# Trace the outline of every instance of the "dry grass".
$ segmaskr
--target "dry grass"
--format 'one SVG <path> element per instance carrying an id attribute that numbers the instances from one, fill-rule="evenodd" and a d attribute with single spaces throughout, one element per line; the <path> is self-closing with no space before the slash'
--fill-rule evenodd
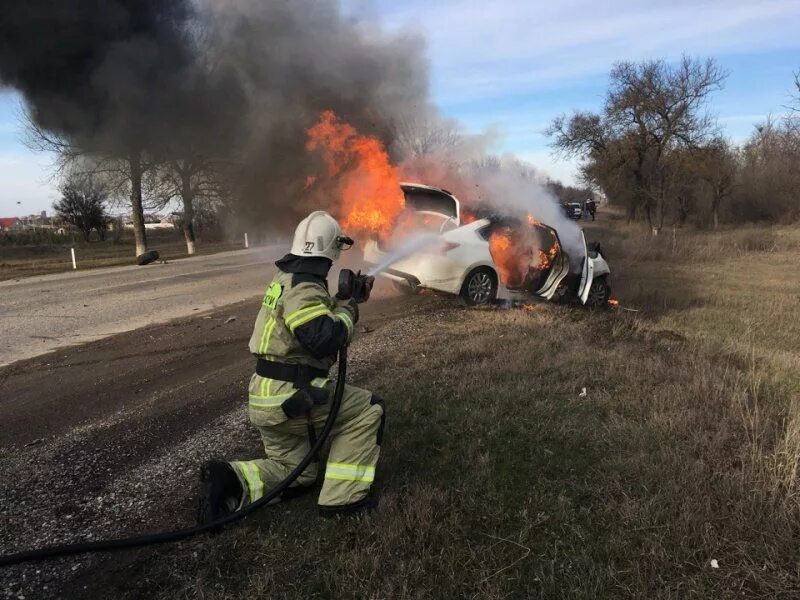
<path id="1" fill-rule="evenodd" d="M 796 261 L 796 233 L 771 229 L 773 244 L 763 251 L 746 241 L 759 237 L 756 230 L 726 234 L 682 233 L 680 252 L 663 256 L 622 223 L 598 224 L 595 237 L 606 242 L 621 304 L 645 310 L 596 314 L 544 304 L 534 310 L 464 309 L 447 300 L 424 299 L 417 313 L 362 336 L 353 349 L 353 381 L 382 393 L 390 413 L 377 486 L 383 502 L 378 515 L 357 522 L 324 522 L 313 517 L 313 497 L 269 509 L 242 526 L 218 536 L 140 556 L 137 577 L 126 565 L 118 592 L 132 597 L 195 598 L 281 597 L 294 598 L 788 598 L 800 595 L 799 511 L 797 477 L 800 434 L 797 301 L 800 281 L 788 267 Z M 690 257 L 694 247 L 703 260 Z"/>
<path id="2" fill-rule="evenodd" d="M 800 321 L 800 279 L 797 275 L 797 258 L 800 253 L 800 230 L 797 226 L 771 227 L 766 226 L 708 232 L 680 230 L 654 240 L 639 227 L 623 224 L 619 218 L 596 226 L 593 236 L 611 240 L 610 250 L 616 254 L 613 265 L 622 275 L 616 283 L 617 293 L 625 304 L 641 308 L 645 317 L 642 323 L 649 329 L 681 332 L 695 343 L 698 352 L 719 358 L 741 373 L 746 401 L 739 402 L 742 423 L 751 441 L 751 458 L 747 468 L 755 469 L 759 492 L 769 492 L 775 502 L 800 507 L 800 487 L 797 480 L 800 457 Z"/>
<path id="3" fill-rule="evenodd" d="M 0 245 L 0 281 L 9 279 L 69 271 L 72 270 L 70 247 L 75 246 L 78 266 L 80 270 L 102 267 L 134 264 L 135 247 L 132 237 L 126 237 L 116 244 L 111 241 L 86 243 L 77 241 L 73 244 L 62 244 L 20 246 Z M 158 250 L 163 260 L 172 260 L 187 257 L 186 248 L 182 232 L 174 231 L 148 231 L 148 241 L 151 248 Z M 197 247 L 199 254 L 208 254 L 222 251 L 242 248 L 242 245 L 223 241 L 205 242 L 200 240 Z"/>

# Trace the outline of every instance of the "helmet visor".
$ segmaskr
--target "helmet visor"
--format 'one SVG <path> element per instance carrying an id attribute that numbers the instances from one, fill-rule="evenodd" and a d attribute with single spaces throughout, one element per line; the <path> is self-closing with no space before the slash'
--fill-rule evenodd
<path id="1" fill-rule="evenodd" d="M 341 235 L 336 237 L 337 248 L 341 250 L 349 250 L 354 244 L 354 240 L 347 236 Z"/>

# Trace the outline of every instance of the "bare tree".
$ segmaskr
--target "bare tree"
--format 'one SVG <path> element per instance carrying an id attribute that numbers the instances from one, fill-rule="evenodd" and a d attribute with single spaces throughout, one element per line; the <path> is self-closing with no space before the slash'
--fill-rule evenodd
<path id="1" fill-rule="evenodd" d="M 710 217 L 713 228 L 718 228 L 720 219 L 720 210 L 723 202 L 730 197 L 733 191 L 739 166 L 736 153 L 725 139 L 717 138 L 695 152 L 693 164 L 694 170 L 700 180 L 706 184 L 710 198 Z"/>
<path id="2" fill-rule="evenodd" d="M 181 224 L 189 255 L 195 254 L 196 248 L 195 215 L 198 201 L 213 202 L 219 199 L 223 194 L 216 167 L 213 161 L 202 156 L 197 152 L 186 150 L 181 153 L 182 158 L 173 158 L 162 163 L 157 170 L 158 194 L 165 203 L 178 200 L 182 207 Z"/>
<path id="3" fill-rule="evenodd" d="M 770 119 L 758 126 L 741 150 L 740 168 L 738 172 L 735 191 L 731 199 L 733 218 L 740 221 L 776 220 L 791 220 L 800 218 L 800 202 L 797 191 L 800 187 L 800 137 L 790 121 L 786 119 L 779 121 Z"/>
<path id="4" fill-rule="evenodd" d="M 101 240 L 105 239 L 105 232 L 108 220 L 105 210 L 106 193 L 92 178 L 72 176 L 64 183 L 61 189 L 62 197 L 54 203 L 54 208 L 58 216 L 64 221 L 72 225 L 81 231 L 84 237 L 85 241 L 89 241 L 92 230 L 97 230 Z"/>
<path id="5" fill-rule="evenodd" d="M 667 204 L 670 200 L 670 185 L 675 173 L 670 162 L 670 154 L 682 148 L 698 148 L 716 133 L 715 122 L 704 110 L 710 94 L 721 87 L 726 75 L 711 58 L 703 62 L 685 56 L 674 67 L 662 59 L 637 63 L 622 62 L 612 68 L 610 86 L 601 113 L 576 113 L 571 118 L 557 117 L 547 130 L 556 151 L 584 158 L 583 173 L 590 182 L 601 187 L 612 200 L 621 183 L 632 186 L 632 193 L 627 195 L 629 217 L 633 218 L 642 213 L 655 234 L 663 227 Z"/>
<path id="6" fill-rule="evenodd" d="M 46 130 L 37 124 L 30 114 L 26 112 L 24 119 L 26 133 L 25 142 L 32 150 L 49 152 L 55 156 L 54 175 L 58 177 L 72 176 L 102 179 L 110 196 L 115 197 L 125 196 L 130 206 L 135 240 L 135 250 L 137 257 L 147 251 L 147 239 L 144 224 L 143 181 L 146 174 L 156 165 L 141 148 L 132 148 L 128 153 L 118 153 L 100 154 L 89 151 L 78 142 L 56 133 Z"/>
<path id="7" fill-rule="evenodd" d="M 454 158 L 464 141 L 464 137 L 461 132 L 458 123 L 452 120 L 443 119 L 429 111 L 407 114 L 397 118 L 394 127 L 395 139 L 393 143 L 393 148 L 396 154 L 406 160 L 432 156 L 443 158 L 449 157 Z"/>

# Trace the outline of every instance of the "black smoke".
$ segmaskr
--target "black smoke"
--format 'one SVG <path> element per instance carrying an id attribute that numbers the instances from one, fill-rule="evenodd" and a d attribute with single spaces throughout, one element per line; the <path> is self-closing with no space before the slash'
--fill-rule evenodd
<path id="1" fill-rule="evenodd" d="M 34 123 L 46 130 L 71 139 L 90 150 L 128 150 L 130 146 L 146 146 L 158 137 L 159 126 L 179 111 L 179 105 L 184 98 L 181 89 L 193 66 L 188 30 L 192 14 L 187 3 L 152 0 L 32 0 L 21 2 L 3 0 L 0 23 L 0 80 L 22 92 Z"/>
<path id="2" fill-rule="evenodd" d="M 213 157 L 223 167 L 241 217 L 275 225 L 295 220 L 303 210 L 303 183 L 312 166 L 305 148 L 305 132 L 322 110 L 331 109 L 363 131 L 377 135 L 390 145 L 397 120 L 414 111 L 427 110 L 427 71 L 423 44 L 417 36 L 384 33 L 377 23 L 346 16 L 336 0 L 0 0 L 0 82 L 20 90 L 36 125 L 71 140 L 90 152 L 122 154 L 139 151 L 157 156 L 185 146 Z"/>

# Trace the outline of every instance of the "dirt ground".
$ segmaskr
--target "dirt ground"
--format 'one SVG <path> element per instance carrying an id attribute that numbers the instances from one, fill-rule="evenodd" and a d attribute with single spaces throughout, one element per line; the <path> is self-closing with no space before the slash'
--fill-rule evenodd
<path id="1" fill-rule="evenodd" d="M 258 300 L 232 305 L 205 315 L 148 327 L 17 363 L 0 370 L 3 426 L 0 430 L 0 507 L 0 551 L 7 552 L 78 539 L 77 532 L 89 539 L 191 525 L 194 518 L 193 495 L 197 464 L 220 452 L 257 453 L 259 444 L 246 419 L 246 387 L 253 365 L 246 346 L 258 306 Z M 83 575 L 96 564 L 97 558 L 79 558 L 7 569 L 0 574 L 0 590 L 10 598 L 71 597 L 83 594 Z M 371 333 L 391 319 L 406 313 L 410 299 L 394 298 L 366 304 L 357 328 Z M 99 558 L 115 565 L 119 558 Z M 97 597 L 96 590 L 86 591 L 87 597 Z"/>

